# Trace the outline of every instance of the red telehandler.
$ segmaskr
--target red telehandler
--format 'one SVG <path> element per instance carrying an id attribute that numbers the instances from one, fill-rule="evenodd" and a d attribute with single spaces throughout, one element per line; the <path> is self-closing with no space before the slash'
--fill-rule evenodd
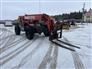
<path id="1" fill-rule="evenodd" d="M 16 35 L 20 35 L 21 31 L 25 31 L 26 36 L 29 40 L 33 39 L 35 33 L 37 33 L 41 34 L 43 32 L 46 37 L 48 36 L 50 41 L 60 47 L 62 47 L 69 50 L 74 51 L 75 51 L 75 50 L 60 44 L 54 41 L 55 38 L 57 41 L 62 43 L 73 47 L 81 49 L 80 48 L 80 47 L 75 46 L 69 43 L 63 42 L 65 41 L 58 40 L 59 36 L 61 39 L 62 35 L 62 22 L 61 24 L 58 20 L 55 24 L 55 22 L 54 18 L 53 18 L 50 16 L 46 14 L 31 14 L 33 15 L 29 15 L 19 16 L 17 22 L 15 26 L 15 33 Z"/>
<path id="2" fill-rule="evenodd" d="M 15 31 L 16 35 L 20 35 L 21 30 L 22 31 L 25 31 L 26 36 L 29 40 L 33 39 L 35 33 L 37 33 L 41 34 L 43 32 L 45 36 L 49 36 L 50 41 L 51 40 L 56 39 L 58 38 L 58 34 L 57 31 L 60 30 L 61 30 L 60 33 L 60 38 L 62 34 L 61 24 L 59 22 L 58 25 L 55 23 L 55 19 L 50 16 L 46 14 L 37 14 L 27 15 L 27 14 L 23 16 L 19 16 L 17 22 L 15 26 Z M 59 24 L 59 28 L 58 26 Z"/>

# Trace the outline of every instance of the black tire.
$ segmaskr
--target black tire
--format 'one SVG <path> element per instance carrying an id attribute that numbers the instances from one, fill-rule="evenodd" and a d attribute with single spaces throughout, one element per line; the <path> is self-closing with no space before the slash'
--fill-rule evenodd
<path id="1" fill-rule="evenodd" d="M 34 36 L 34 32 L 32 28 L 30 28 L 25 31 L 25 32 L 27 39 L 31 40 L 31 38 L 32 40 Z"/>
<path id="2" fill-rule="evenodd" d="M 58 35 L 56 31 L 53 31 L 51 35 L 50 33 L 49 40 L 58 39 Z"/>
<path id="3" fill-rule="evenodd" d="M 20 35 L 20 31 L 21 31 L 19 26 L 17 25 L 15 25 L 15 33 L 16 35 Z"/>
<path id="4" fill-rule="evenodd" d="M 51 34 L 49 37 L 50 42 L 51 41 L 53 40 L 53 36 Z"/>
<path id="5" fill-rule="evenodd" d="M 44 27 L 43 32 L 46 37 L 48 37 L 50 35 L 49 31 L 47 27 Z"/>

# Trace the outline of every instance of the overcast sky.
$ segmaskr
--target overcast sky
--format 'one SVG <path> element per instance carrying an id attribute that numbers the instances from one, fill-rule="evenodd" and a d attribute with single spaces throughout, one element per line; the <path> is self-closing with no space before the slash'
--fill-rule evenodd
<path id="1" fill-rule="evenodd" d="M 1 0 L 4 1 L 77 1 L 75 0 Z M 76 0 L 79 1 L 92 1 L 90 0 Z"/>
<path id="2" fill-rule="evenodd" d="M 39 5 L 39 0 L 3 0 L 1 4 L 0 2 L 0 17 L 1 15 L 0 19 L 16 19 L 19 15 L 30 14 L 36 14 L 41 12 L 42 13 L 46 13 L 50 15 L 62 14 L 63 13 L 68 13 L 76 11 L 80 11 L 78 10 L 82 11 L 83 4 L 85 1 L 85 8 L 87 9 L 92 8 L 92 4 L 91 0 L 77 0 L 77 2 L 73 0 L 56 0 L 58 1 L 52 0 L 51 0 L 46 1 L 48 0 L 42 0 L 44 1 L 40 0 L 40 8 Z"/>

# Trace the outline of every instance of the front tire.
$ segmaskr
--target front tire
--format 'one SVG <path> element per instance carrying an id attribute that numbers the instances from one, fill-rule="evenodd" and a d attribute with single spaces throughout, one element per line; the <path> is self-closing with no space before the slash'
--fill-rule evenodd
<path id="1" fill-rule="evenodd" d="M 50 34 L 49 39 L 51 41 L 54 39 L 58 39 L 58 36 L 57 31 L 54 31 Z"/>
<path id="2" fill-rule="evenodd" d="M 15 33 L 16 35 L 20 35 L 20 27 L 17 25 L 15 25 Z"/>
<path id="3" fill-rule="evenodd" d="M 27 39 L 31 40 L 32 38 L 33 40 L 34 34 L 33 28 L 27 28 L 25 32 Z"/>

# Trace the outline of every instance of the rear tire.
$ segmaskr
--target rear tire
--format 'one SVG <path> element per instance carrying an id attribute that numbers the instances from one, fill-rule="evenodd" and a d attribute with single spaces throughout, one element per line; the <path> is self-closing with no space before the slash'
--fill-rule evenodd
<path id="1" fill-rule="evenodd" d="M 20 27 L 17 25 L 15 25 L 15 33 L 16 35 L 20 35 Z"/>
<path id="2" fill-rule="evenodd" d="M 31 40 L 32 38 L 33 40 L 34 34 L 33 30 L 34 29 L 30 28 L 25 31 L 25 32 L 27 39 Z"/>
<path id="3" fill-rule="evenodd" d="M 50 35 L 49 31 L 47 27 L 44 27 L 43 32 L 46 37 L 48 37 Z"/>

